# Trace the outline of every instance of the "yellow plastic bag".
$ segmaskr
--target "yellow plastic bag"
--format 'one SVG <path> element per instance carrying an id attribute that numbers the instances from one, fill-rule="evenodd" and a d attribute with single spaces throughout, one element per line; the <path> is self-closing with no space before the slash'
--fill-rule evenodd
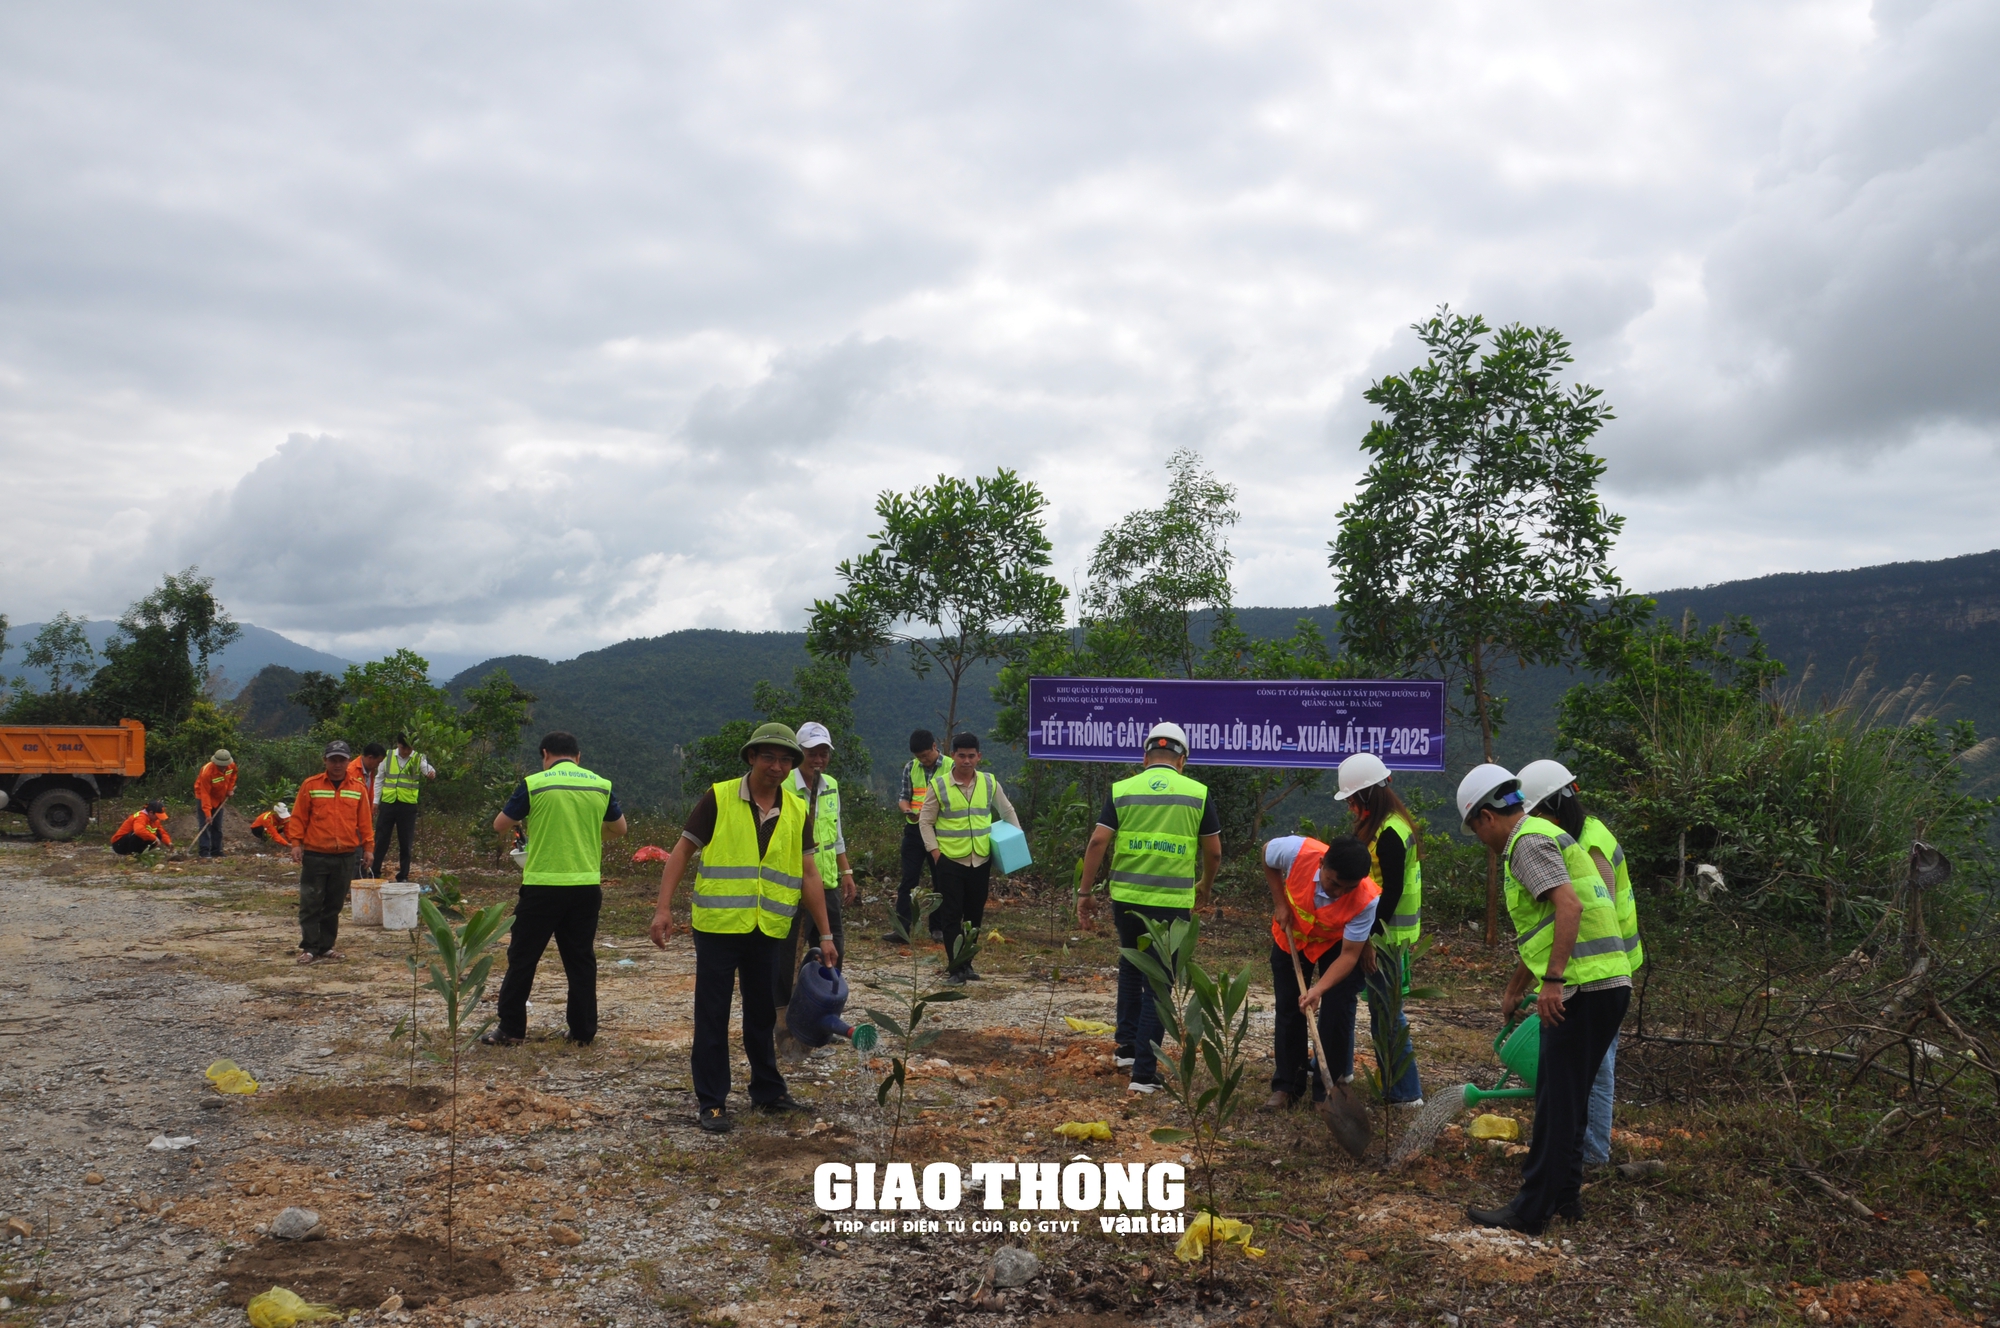
<path id="1" fill-rule="evenodd" d="M 1466 1130 L 1470 1137 L 1477 1139 L 1495 1139 L 1509 1141 L 1518 1141 L 1521 1135 L 1520 1122 L 1515 1119 L 1489 1113 L 1477 1116 Z"/>
<path id="2" fill-rule="evenodd" d="M 1187 1230 L 1175 1247 L 1175 1256 L 1179 1261 L 1193 1263 L 1205 1258 L 1209 1241 L 1213 1239 L 1222 1244 L 1237 1244 L 1250 1258 L 1263 1258 L 1267 1252 L 1250 1244 L 1255 1226 L 1234 1219 L 1218 1218 L 1207 1212 L 1201 1212 L 1189 1221 Z"/>
<path id="3" fill-rule="evenodd" d="M 1109 1036 L 1114 1034 L 1113 1026 L 1101 1021 L 1080 1019 L 1070 1016 L 1064 1016 L 1065 1021 L 1072 1031 L 1095 1036 Z"/>
<path id="4" fill-rule="evenodd" d="M 245 1095 L 257 1093 L 259 1085 L 250 1075 L 231 1060 L 223 1059 L 210 1064 L 205 1075 L 221 1093 Z"/>
<path id="5" fill-rule="evenodd" d="M 1093 1122 L 1068 1122 L 1056 1127 L 1054 1133 L 1079 1141 L 1095 1140 L 1108 1141 L 1113 1137 L 1108 1122 L 1102 1121 Z"/>
<path id="6" fill-rule="evenodd" d="M 307 1302 L 290 1290 L 274 1287 L 250 1299 L 246 1308 L 251 1328 L 291 1328 L 301 1322 L 341 1318 L 341 1312 L 334 1306 Z"/>

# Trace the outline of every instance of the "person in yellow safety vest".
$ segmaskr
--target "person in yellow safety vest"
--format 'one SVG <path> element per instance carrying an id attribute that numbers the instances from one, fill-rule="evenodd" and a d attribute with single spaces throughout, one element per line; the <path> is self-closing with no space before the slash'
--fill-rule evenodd
<path id="1" fill-rule="evenodd" d="M 1391 945 L 1414 945 L 1421 934 L 1421 869 L 1415 820 L 1392 786 L 1392 774 L 1378 755 L 1357 752 L 1340 762 L 1336 800 L 1345 802 L 1352 819 L 1354 837 L 1370 851 L 1371 876 L 1382 889 L 1373 931 Z M 1398 981 L 1404 994 L 1411 990 L 1407 962 L 1399 973 L 1377 972 L 1372 951 L 1365 959 L 1371 1014 L 1387 1005 L 1388 982 Z M 1387 1092 L 1389 1104 L 1414 1107 L 1423 1105 L 1421 1080 L 1412 1045 L 1412 1060 L 1407 1070 Z M 1350 1059 L 1337 1062 L 1330 1070 L 1344 1082 L 1353 1077 Z M 1398 1024 L 1407 1027 L 1407 1019 L 1398 1008 Z"/>
<path id="2" fill-rule="evenodd" d="M 1520 771 L 1523 799 L 1533 814 L 1556 823 L 1588 852 L 1593 864 L 1612 893 L 1631 976 L 1636 978 L 1644 960 L 1636 904 L 1623 849 L 1602 820 L 1588 813 L 1573 774 L 1559 762 L 1545 759 L 1530 763 Z M 1597 1167 L 1609 1165 L 1615 1086 L 1615 1062 L 1619 1038 L 1614 1034 L 1592 1086 L 1583 1149 L 1584 1166 Z"/>
<path id="3" fill-rule="evenodd" d="M 197 838 L 197 857 L 221 857 L 223 840 L 223 808 L 237 785 L 238 770 L 229 751 L 219 748 L 201 768 L 194 780 L 200 826 Z"/>
<path id="4" fill-rule="evenodd" d="M 968 926 L 974 936 L 982 924 L 991 883 L 990 828 L 995 815 L 1019 829 L 1019 818 L 996 777 L 979 769 L 982 758 L 977 735 L 963 731 L 952 738 L 952 768 L 934 781 L 919 816 L 919 829 L 933 862 L 933 873 L 940 902 L 929 921 L 932 934 L 939 938 L 946 952 L 947 982 L 957 985 L 981 979 L 964 950 Z"/>
<path id="5" fill-rule="evenodd" d="M 567 978 L 566 1041 L 575 1046 L 590 1046 L 598 1031 L 595 941 L 602 904 L 602 864 L 605 843 L 623 836 L 629 827 L 610 780 L 582 766 L 580 745 L 573 734 L 556 730 L 540 739 L 542 768 L 523 777 L 492 824 L 504 841 L 525 826 L 531 831 L 511 930 L 506 971 L 496 999 L 496 1026 L 479 1041 L 492 1047 L 524 1042 L 528 1031 L 528 1000 L 539 964 L 553 938 Z"/>
<path id="6" fill-rule="evenodd" d="M 1327 843 L 1301 836 L 1284 836 L 1266 842 L 1263 869 L 1272 896 L 1272 949 L 1270 959 L 1274 988 L 1274 1065 L 1271 1094 L 1260 1110 L 1284 1110 L 1303 1100 L 1308 1093 L 1316 1100 L 1324 1097 L 1324 1085 L 1308 1075 L 1308 1015 L 1317 1018 L 1321 1044 L 1333 1066 L 1352 1062 L 1356 1001 L 1363 984 L 1368 939 L 1378 911 L 1380 889 L 1370 877 L 1367 849 L 1349 835 Z M 1298 954 L 1309 984 L 1302 993 L 1292 966 L 1292 953 Z"/>
<path id="7" fill-rule="evenodd" d="M 109 845 L 118 856 L 136 855 L 156 846 L 172 847 L 172 840 L 167 831 L 168 815 L 161 801 L 147 802 L 142 809 L 127 817 L 112 835 Z"/>
<path id="8" fill-rule="evenodd" d="M 695 944 L 694 1024 L 691 1068 L 701 1130 L 724 1134 L 734 1126 L 726 1106 L 731 1084 L 728 1035 L 733 990 L 741 986 L 743 1042 L 751 1073 L 749 1093 L 753 1105 L 766 1112 L 792 1112 L 806 1109 L 788 1091 L 774 1052 L 774 971 L 794 917 L 802 906 L 819 929 L 822 964 L 839 964 L 817 863 L 812 819 L 805 802 L 785 786 L 803 752 L 791 728 L 770 722 L 755 730 L 740 751 L 749 771 L 740 779 L 717 782 L 698 800 L 663 868 L 657 905 L 648 934 L 662 950 L 675 931 L 672 900 L 694 854 L 701 854 L 689 916 Z"/>
<path id="9" fill-rule="evenodd" d="M 1518 1192 L 1504 1207 L 1467 1209 L 1473 1222 L 1538 1236 L 1553 1217 L 1581 1221 L 1582 1152 L 1590 1091 L 1601 1061 L 1628 1008 L 1632 984 L 1614 904 L 1587 852 L 1555 823 L 1527 814 L 1518 779 L 1499 765 L 1483 764 L 1466 774 L 1456 794 L 1464 828 L 1501 857 L 1507 903 L 1520 961 L 1503 997 L 1503 1009 L 1510 1020 L 1531 986 L 1539 985 L 1534 1011 L 1541 1021 L 1533 1132 Z"/>
<path id="10" fill-rule="evenodd" d="M 285 827 L 290 815 L 289 807 L 283 802 L 279 802 L 254 818 L 251 824 L 251 832 L 258 840 L 272 842 L 281 847 L 289 847 L 290 842 L 286 834 Z"/>
<path id="11" fill-rule="evenodd" d="M 806 722 L 796 732 L 803 754 L 800 765 L 789 775 L 786 788 L 805 801 L 814 831 L 814 859 L 823 884 L 838 880 L 838 890 L 826 890 L 825 903 L 836 948 L 844 955 L 846 946 L 841 904 L 855 902 L 857 891 L 844 837 L 840 785 L 826 770 L 833 753 L 830 731 L 822 723 Z M 801 965 L 799 943 L 802 937 L 810 947 L 817 949 L 820 933 L 809 917 L 796 914 L 784 946 L 785 956 L 776 971 L 775 1004 L 781 1009 L 789 1004 Z M 780 1045 L 802 1054 L 781 1021 L 776 1034 Z"/>
<path id="12" fill-rule="evenodd" d="M 422 779 L 436 779 L 437 772 L 422 754 L 416 752 L 404 734 L 398 733 L 394 737 L 395 750 L 388 752 L 380 765 L 376 781 L 376 803 L 375 844 L 370 875 L 379 879 L 388 847 L 388 833 L 393 828 L 398 842 L 398 882 L 408 882 Z"/>
<path id="13" fill-rule="evenodd" d="M 911 900 L 930 862 L 918 824 L 929 789 L 942 764 L 935 737 L 929 729 L 918 728 L 909 737 L 910 760 L 903 770 L 898 805 L 905 818 L 901 847 L 901 877 L 896 900 L 896 914 L 907 932 L 914 927 Z M 880 937 L 884 942 L 900 942 L 906 938 L 891 930 Z"/>
<path id="14" fill-rule="evenodd" d="M 1120 950 L 1135 948 L 1148 920 L 1170 922 L 1189 918 L 1209 892 L 1222 857 L 1219 815 L 1204 785 L 1186 775 L 1188 736 L 1176 723 L 1160 722 L 1146 736 L 1140 772 L 1112 784 L 1085 853 L 1078 894 L 1079 926 L 1095 927 L 1092 890 L 1100 863 L 1109 855 L 1109 893 Z M 1127 1091 L 1150 1093 L 1160 1086 L 1155 1049 L 1163 1033 L 1151 984 L 1138 968 L 1121 954 L 1118 967 L 1114 1067 L 1132 1069 Z"/>

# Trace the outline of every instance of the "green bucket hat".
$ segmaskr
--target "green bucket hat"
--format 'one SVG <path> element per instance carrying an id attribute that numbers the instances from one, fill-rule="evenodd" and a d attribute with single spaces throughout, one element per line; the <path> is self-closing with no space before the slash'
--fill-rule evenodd
<path id="1" fill-rule="evenodd" d="M 773 722 L 762 725 L 756 729 L 740 750 L 740 757 L 747 762 L 751 759 L 751 752 L 755 747 L 767 745 L 780 747 L 792 753 L 796 759 L 802 759 L 803 752 L 792 729 L 784 724 Z"/>

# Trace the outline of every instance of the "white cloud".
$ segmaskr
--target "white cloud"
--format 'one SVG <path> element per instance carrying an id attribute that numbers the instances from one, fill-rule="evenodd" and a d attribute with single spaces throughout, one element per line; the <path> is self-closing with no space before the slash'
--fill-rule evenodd
<path id="1" fill-rule="evenodd" d="M 1827 567 L 1990 544 L 1996 258 L 1995 15 L 1990 5 L 1805 3 L 1505 8 L 1440 1 L 1376 11 L 1297 4 L 822 5 L 191 7 L 21 4 L 0 12 L 0 465 L 32 497 L 0 555 L 15 617 L 115 612 L 169 566 L 201 562 L 242 616 L 349 654 L 408 640 L 450 653 L 515 650 L 557 655 L 676 626 L 793 627 L 869 530 L 877 491 L 1008 464 L 1045 485 L 1065 576 L 1108 522 L 1159 497 L 1164 455 L 1192 443 L 1243 491 L 1237 579 L 1246 603 L 1322 602 L 1331 518 L 1360 472 L 1365 382 L 1414 360 L 1407 324 L 1440 303 L 1564 327 L 1621 418 L 1604 436 L 1613 501 L 1632 515 L 1623 565 L 1635 585 L 1685 584 L 1680 567 Z M 1899 479 L 1917 462 L 1958 467 L 1942 505 Z"/>

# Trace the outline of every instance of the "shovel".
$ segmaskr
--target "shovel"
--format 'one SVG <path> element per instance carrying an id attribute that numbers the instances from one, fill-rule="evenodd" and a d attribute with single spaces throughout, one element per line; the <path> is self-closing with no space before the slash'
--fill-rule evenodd
<path id="1" fill-rule="evenodd" d="M 1372 1141 L 1372 1128 L 1366 1108 L 1345 1085 L 1337 1083 L 1331 1077 L 1329 1063 L 1317 1031 L 1317 1011 L 1306 1014 L 1306 1024 L 1326 1098 L 1314 1108 L 1322 1117 L 1337 1143 L 1357 1161 L 1364 1158 Z M 1287 945 L 1300 993 L 1304 993 L 1308 988 L 1295 946 Z"/>

